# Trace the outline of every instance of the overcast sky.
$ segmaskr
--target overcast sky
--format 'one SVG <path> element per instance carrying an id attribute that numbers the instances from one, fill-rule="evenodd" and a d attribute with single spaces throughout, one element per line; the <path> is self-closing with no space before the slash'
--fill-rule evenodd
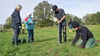
<path id="1" fill-rule="evenodd" d="M 56 5 L 54 4 L 58 5 L 59 8 L 63 8 L 64 9 L 66 13 L 68 13 L 72 14 L 81 18 L 88 13 L 96 13 L 98 10 L 100 13 L 100 0 L 45 0 L 47 1 L 51 4 Z M 39 5 L 37 4 L 41 2 L 44 0 L 0 0 L 0 8 L 1 6 L 0 11 L 0 24 L 4 24 L 6 19 L 7 19 L 7 17 L 11 15 L 15 8 L 17 4 L 18 4 L 22 5 L 23 9 L 22 7 L 21 14 L 21 18 L 24 19 L 26 17 L 27 13 L 31 13 L 35 10 L 32 9 L 37 5 Z"/>

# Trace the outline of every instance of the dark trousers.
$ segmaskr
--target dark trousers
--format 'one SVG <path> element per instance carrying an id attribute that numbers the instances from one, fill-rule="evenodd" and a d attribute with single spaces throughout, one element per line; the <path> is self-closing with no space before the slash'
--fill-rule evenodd
<path id="1" fill-rule="evenodd" d="M 64 42 L 68 41 L 67 40 L 66 36 L 67 38 L 66 33 L 66 22 L 62 22 L 64 23 L 58 24 L 58 43 L 61 43 L 62 41 L 62 30 L 63 32 L 63 38 Z"/>
<path id="2" fill-rule="evenodd" d="M 14 33 L 13 36 L 13 40 L 14 44 L 18 45 L 18 38 L 20 31 L 20 29 L 18 28 L 13 28 Z"/>
<path id="3" fill-rule="evenodd" d="M 34 40 L 34 34 L 33 30 L 28 30 L 28 42 L 33 42 Z"/>

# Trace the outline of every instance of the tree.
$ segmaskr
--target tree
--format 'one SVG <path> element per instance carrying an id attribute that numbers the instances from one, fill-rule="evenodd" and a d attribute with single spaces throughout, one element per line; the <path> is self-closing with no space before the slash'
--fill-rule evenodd
<path id="1" fill-rule="evenodd" d="M 78 18 L 78 17 L 71 14 L 66 14 L 66 18 L 68 23 L 69 19 L 72 19 L 72 21 L 76 21 L 81 24 L 83 24 L 82 20 L 80 19 L 82 18 Z"/>
<path id="2" fill-rule="evenodd" d="M 53 23 L 53 19 L 52 16 L 53 16 L 53 12 L 51 11 L 51 7 L 53 5 L 49 4 L 47 1 L 43 1 L 43 2 L 41 2 L 34 8 L 34 11 L 33 14 L 34 14 L 34 19 L 37 19 L 39 21 L 38 24 L 36 25 L 45 27 L 45 26 L 53 26 L 54 23 Z M 50 22 L 49 22 L 50 21 Z M 43 26 L 44 25 L 44 26 Z"/>
<path id="3" fill-rule="evenodd" d="M 8 29 L 11 28 L 11 17 L 10 15 L 7 19 L 5 25 L 4 23 L 4 28 Z"/>
<path id="4" fill-rule="evenodd" d="M 83 24 L 82 20 L 80 19 L 82 18 L 78 18 L 76 15 L 73 19 L 73 21 L 77 21 L 78 23 Z"/>
<path id="5" fill-rule="evenodd" d="M 94 14 L 86 14 L 88 15 L 84 16 L 85 20 L 85 24 L 95 25 L 96 24 L 100 24 L 100 12 L 98 12 Z"/>

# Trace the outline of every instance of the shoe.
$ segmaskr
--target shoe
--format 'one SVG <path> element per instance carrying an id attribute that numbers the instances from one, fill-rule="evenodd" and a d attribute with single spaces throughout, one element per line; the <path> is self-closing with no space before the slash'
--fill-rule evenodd
<path id="1" fill-rule="evenodd" d="M 15 44 L 13 40 L 12 43 L 13 46 Z"/>

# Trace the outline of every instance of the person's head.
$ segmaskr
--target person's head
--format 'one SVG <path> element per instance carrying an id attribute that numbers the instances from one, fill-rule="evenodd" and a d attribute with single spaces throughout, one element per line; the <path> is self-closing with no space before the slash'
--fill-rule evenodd
<path id="1" fill-rule="evenodd" d="M 28 12 L 27 17 L 31 17 L 31 13 L 29 13 Z"/>
<path id="2" fill-rule="evenodd" d="M 23 8 L 22 7 L 21 5 L 17 5 L 15 9 L 19 11 Z"/>
<path id="3" fill-rule="evenodd" d="M 53 5 L 52 8 L 52 10 L 56 12 L 59 11 L 59 10 L 57 5 Z"/>
<path id="4" fill-rule="evenodd" d="M 80 24 L 78 22 L 74 21 L 72 23 L 72 27 L 75 28 L 73 29 L 77 31 L 80 27 Z"/>

